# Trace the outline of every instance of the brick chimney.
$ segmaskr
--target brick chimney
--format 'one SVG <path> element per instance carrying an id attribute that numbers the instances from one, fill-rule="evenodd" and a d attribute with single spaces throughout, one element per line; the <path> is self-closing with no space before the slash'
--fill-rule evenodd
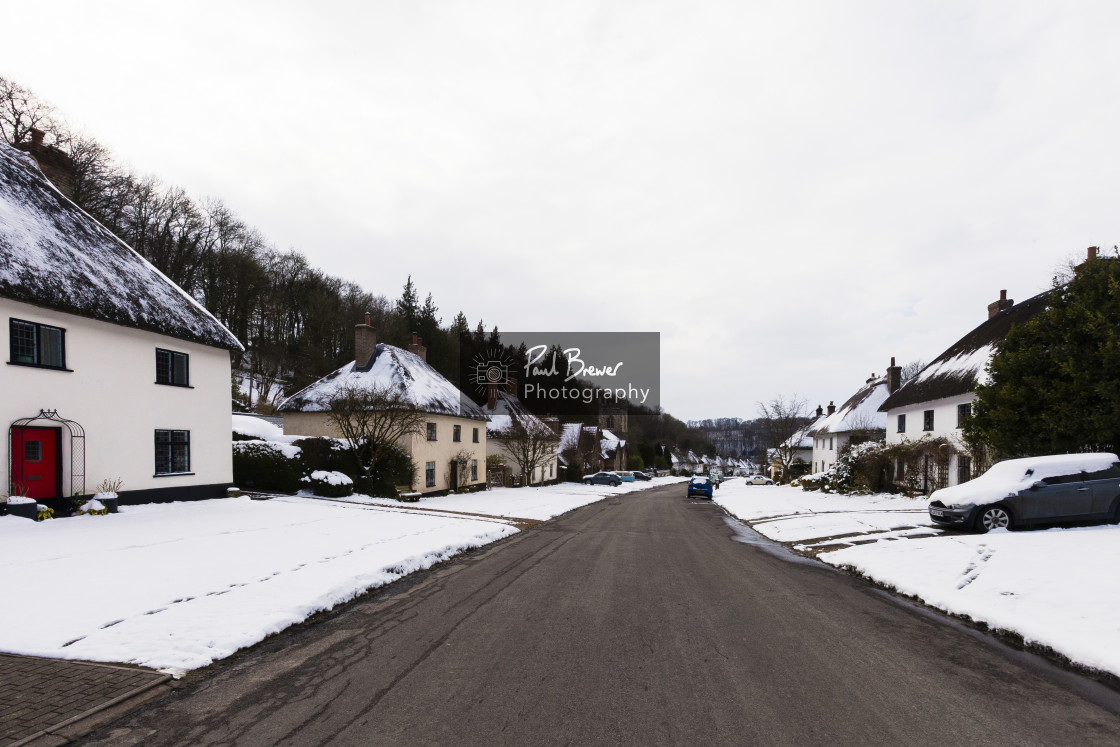
<path id="1" fill-rule="evenodd" d="M 355 337 L 354 358 L 356 367 L 364 367 L 368 365 L 375 351 L 377 343 L 377 331 L 372 327 L 370 313 L 365 313 L 364 322 L 355 326 Z"/>
<path id="2" fill-rule="evenodd" d="M 76 173 L 74 162 L 69 155 L 57 147 L 45 145 L 44 140 L 46 132 L 37 128 L 30 128 L 31 142 L 24 141 L 16 144 L 15 148 L 31 155 L 36 161 L 44 175 L 54 186 L 68 198 L 72 198 Z"/>
<path id="3" fill-rule="evenodd" d="M 887 377 L 888 393 L 892 394 L 900 388 L 901 384 L 901 367 L 896 365 L 895 357 L 891 357 L 890 361 L 890 365 L 887 369 Z"/>
<path id="4" fill-rule="evenodd" d="M 1014 304 L 1013 300 L 1007 298 L 1007 290 L 1001 290 L 999 300 L 988 305 L 988 319 L 992 318 L 1002 311 L 1011 308 Z"/>
<path id="5" fill-rule="evenodd" d="M 412 332 L 412 341 L 408 348 L 409 351 L 417 355 L 422 359 L 426 361 L 426 347 L 422 345 L 422 340 L 416 332 Z"/>
<path id="6" fill-rule="evenodd" d="M 831 400 L 827 408 L 827 414 L 830 415 L 834 414 L 836 410 L 836 407 L 832 401 Z"/>
<path id="7" fill-rule="evenodd" d="M 816 415 L 818 418 L 824 415 L 824 410 L 822 406 L 818 405 L 818 407 L 816 410 Z"/>
<path id="8" fill-rule="evenodd" d="M 1092 246 L 1087 248 L 1087 260 L 1092 260 L 1096 259 L 1098 255 L 1099 247 L 1095 246 Z"/>

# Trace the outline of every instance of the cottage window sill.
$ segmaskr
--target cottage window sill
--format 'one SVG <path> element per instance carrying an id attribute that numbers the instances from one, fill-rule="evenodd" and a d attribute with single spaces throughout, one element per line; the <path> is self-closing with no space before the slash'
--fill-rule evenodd
<path id="1" fill-rule="evenodd" d="M 169 382 L 164 382 L 156 381 L 155 384 L 157 385 L 168 386 L 187 389 L 194 389 L 194 387 L 188 384 L 180 384 Z"/>
<path id="2" fill-rule="evenodd" d="M 165 477 L 190 476 L 197 474 L 193 472 L 170 472 L 168 473 L 156 473 L 152 476 L 156 478 Z"/>
<path id="3" fill-rule="evenodd" d="M 8 361 L 7 364 L 9 365 L 32 368 L 65 372 L 73 372 L 73 370 L 64 367 L 50 366 L 32 363 L 28 363 L 13 361 Z"/>

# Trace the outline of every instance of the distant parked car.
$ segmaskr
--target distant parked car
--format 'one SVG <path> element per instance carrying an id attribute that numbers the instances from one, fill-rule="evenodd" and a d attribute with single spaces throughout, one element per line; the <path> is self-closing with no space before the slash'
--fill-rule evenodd
<path id="1" fill-rule="evenodd" d="M 982 533 L 995 529 L 1068 521 L 1108 520 L 1120 524 L 1120 458 L 1110 453 L 1059 455 L 1008 460 L 995 464 L 984 474 L 968 482 L 934 491 L 928 508 L 931 520 L 937 524 L 960 529 L 972 529 Z"/>
<path id="2" fill-rule="evenodd" d="M 623 482 L 635 482 L 636 480 L 634 473 L 629 471 L 616 471 L 613 473 L 621 478 Z"/>
<path id="3" fill-rule="evenodd" d="M 652 479 L 650 475 L 644 472 L 638 471 L 633 471 L 633 477 L 638 481 L 648 481 Z"/>
<path id="4" fill-rule="evenodd" d="M 584 484 L 597 484 L 615 486 L 619 486 L 622 482 L 622 478 L 615 474 L 610 472 L 598 472 L 593 475 L 585 476 L 582 480 Z"/>
<path id="5" fill-rule="evenodd" d="M 755 475 L 748 476 L 745 481 L 747 485 L 772 485 L 774 484 L 772 480 L 761 474 L 753 474 Z"/>
<path id="6" fill-rule="evenodd" d="M 712 499 L 714 490 L 713 484 L 710 478 L 702 476 L 690 478 L 687 490 L 687 497 L 699 496 Z"/>

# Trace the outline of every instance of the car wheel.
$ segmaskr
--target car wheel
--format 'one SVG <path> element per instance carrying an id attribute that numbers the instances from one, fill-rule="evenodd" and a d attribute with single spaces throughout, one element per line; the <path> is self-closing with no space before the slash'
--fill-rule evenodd
<path id="1" fill-rule="evenodd" d="M 984 506 L 979 512 L 976 521 L 976 528 L 978 532 L 985 533 L 993 529 L 1010 528 L 1011 524 L 1011 519 L 1009 514 L 1006 509 L 1000 506 Z"/>

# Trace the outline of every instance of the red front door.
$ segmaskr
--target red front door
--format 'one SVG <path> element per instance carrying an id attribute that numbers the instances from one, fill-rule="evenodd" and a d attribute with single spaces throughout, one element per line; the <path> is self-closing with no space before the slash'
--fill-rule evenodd
<path id="1" fill-rule="evenodd" d="M 24 494 L 29 497 L 39 499 L 59 497 L 59 452 L 60 432 L 58 428 L 16 427 L 11 430 L 12 477 L 12 494 Z"/>

